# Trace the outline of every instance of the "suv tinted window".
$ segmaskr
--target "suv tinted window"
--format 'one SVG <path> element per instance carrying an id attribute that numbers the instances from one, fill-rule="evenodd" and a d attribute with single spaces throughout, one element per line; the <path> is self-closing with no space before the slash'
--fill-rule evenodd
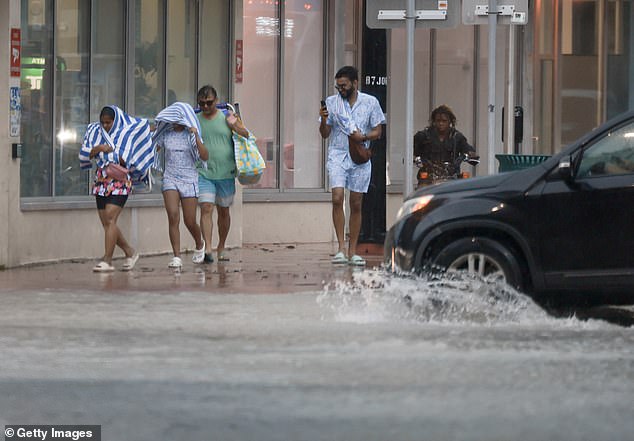
<path id="1" fill-rule="evenodd" d="M 597 176 L 627 174 L 634 173 L 634 121 L 609 133 L 597 142 L 585 150 L 579 167 L 578 178 L 583 178 Z"/>

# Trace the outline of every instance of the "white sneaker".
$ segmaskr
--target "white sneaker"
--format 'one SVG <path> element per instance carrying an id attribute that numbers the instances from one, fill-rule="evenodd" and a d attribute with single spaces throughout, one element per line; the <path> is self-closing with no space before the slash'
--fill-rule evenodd
<path id="1" fill-rule="evenodd" d="M 203 239 L 201 249 L 197 249 L 195 250 L 193 255 L 192 260 L 193 263 L 198 264 L 203 263 L 205 255 L 205 242 Z"/>
<path id="2" fill-rule="evenodd" d="M 181 268 L 182 266 L 182 261 L 180 257 L 174 256 L 171 260 L 168 265 L 169 268 Z"/>

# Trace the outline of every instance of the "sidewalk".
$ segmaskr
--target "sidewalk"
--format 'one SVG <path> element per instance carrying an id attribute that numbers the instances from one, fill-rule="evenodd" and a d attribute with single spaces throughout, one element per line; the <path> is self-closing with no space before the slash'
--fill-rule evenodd
<path id="1" fill-rule="evenodd" d="M 97 259 L 87 259 L 21 267 L 0 271 L 0 290 L 55 290 L 59 289 L 121 291 L 210 291 L 216 293 L 279 293 L 317 291 L 322 289 L 325 282 L 338 279 L 350 280 L 352 272 L 361 269 L 347 265 L 333 265 L 330 261 L 337 248 L 336 243 L 293 244 L 253 244 L 228 250 L 229 262 L 196 265 L 191 262 L 191 254 L 183 254 L 183 269 L 179 272 L 166 267 L 171 255 L 141 256 L 134 270 L 130 272 L 119 271 L 124 260 L 118 258 L 112 262 L 118 270 L 112 273 L 93 273 L 92 269 Z M 380 266 L 382 262 L 382 246 L 377 244 L 361 244 L 357 250 L 367 261 L 367 268 Z"/>

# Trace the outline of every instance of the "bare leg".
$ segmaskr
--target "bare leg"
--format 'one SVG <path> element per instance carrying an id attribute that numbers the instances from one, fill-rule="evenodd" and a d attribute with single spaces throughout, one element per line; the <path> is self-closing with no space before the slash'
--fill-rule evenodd
<path id="1" fill-rule="evenodd" d="M 345 222 L 345 216 L 343 207 L 344 201 L 344 188 L 340 187 L 332 188 L 332 218 L 338 242 L 338 251 L 345 253 L 345 236 L 344 232 Z"/>
<path id="2" fill-rule="evenodd" d="M 164 203 L 168 218 L 169 232 L 169 236 L 174 256 L 180 257 L 180 233 L 179 229 L 180 215 L 179 207 L 180 203 L 180 196 L 177 190 L 168 190 L 163 192 Z"/>
<path id="3" fill-rule="evenodd" d="M 224 250 L 226 241 L 230 228 L 231 220 L 229 207 L 223 207 L 217 206 L 218 219 L 217 219 L 219 239 L 217 250 L 218 256 L 220 256 Z"/>
<path id="4" fill-rule="evenodd" d="M 350 210 L 349 231 L 350 229 L 349 252 L 350 257 L 357 254 L 356 249 L 361 226 L 362 216 L 362 211 L 363 193 L 350 191 Z"/>
<path id="5" fill-rule="evenodd" d="M 111 265 L 115 245 L 119 245 L 126 255 L 128 257 L 132 256 L 134 252 L 133 248 L 129 245 L 123 236 L 116 223 L 123 207 L 113 204 L 106 204 L 105 209 L 97 210 L 105 233 L 105 252 L 102 260 Z"/>
<path id="6" fill-rule="evenodd" d="M 117 237 L 116 244 L 118 246 L 124 251 L 126 257 L 130 257 L 134 255 L 135 250 L 129 245 L 119 228 L 119 233 Z M 107 229 L 110 222 L 111 215 L 107 213 L 106 209 L 101 209 L 103 210 L 98 210 L 98 214 L 103 227 L 105 232 Z M 115 222 L 115 224 L 118 219 L 118 214 Z M 107 208 L 110 204 L 106 205 Z"/>
<path id="7" fill-rule="evenodd" d="M 201 231 L 199 226 L 196 222 L 196 212 L 198 204 L 198 199 L 194 197 L 190 198 L 185 198 L 181 199 L 181 202 L 183 214 L 183 219 L 186 227 L 192 236 L 195 242 L 195 246 L 197 250 L 201 249 L 203 242 Z"/>
<path id="8" fill-rule="evenodd" d="M 200 218 L 200 226 L 205 243 L 206 250 L 205 251 L 206 254 L 210 254 L 212 251 L 212 237 L 213 233 L 212 216 L 214 205 L 210 203 L 201 203 L 200 206 L 201 211 Z"/>

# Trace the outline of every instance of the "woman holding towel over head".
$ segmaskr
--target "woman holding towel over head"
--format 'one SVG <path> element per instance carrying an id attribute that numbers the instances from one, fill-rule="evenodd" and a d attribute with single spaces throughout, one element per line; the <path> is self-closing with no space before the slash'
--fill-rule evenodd
<path id="1" fill-rule="evenodd" d="M 200 136 L 200 128 L 197 118 L 190 104 L 177 102 L 160 111 L 156 118 L 156 130 L 153 136 L 155 144 L 164 150 L 163 196 L 169 224 L 169 237 L 173 252 L 173 256 L 167 267 L 178 269 L 182 268 L 182 262 L 180 248 L 180 234 L 179 227 L 180 219 L 179 204 L 182 208 L 183 218 L 185 225 L 195 241 L 195 250 L 192 259 L 193 263 L 202 263 L 204 258 L 205 245 L 200 228 L 196 221 L 196 215 L 199 193 L 197 163 L 208 159 L 208 153 Z"/>
<path id="2" fill-rule="evenodd" d="M 125 254 L 126 258 L 122 267 L 122 271 L 129 271 L 133 269 L 139 257 L 135 250 L 128 243 L 117 225 L 118 218 L 132 189 L 131 174 L 137 179 L 143 178 L 153 160 L 153 153 L 150 127 L 147 120 L 130 116 L 116 106 L 107 106 L 102 108 L 99 122 L 92 123 L 87 128 L 79 155 L 81 169 L 91 169 L 92 159 L 96 159 L 97 167 L 96 176 L 92 191 L 95 196 L 99 217 L 105 232 L 105 250 L 101 261 L 93 268 L 93 272 L 111 272 L 115 269 L 112 262 L 115 246 L 119 246 Z M 116 179 L 108 174 L 108 166 L 111 162 L 128 168 L 128 172 L 124 179 Z"/>

